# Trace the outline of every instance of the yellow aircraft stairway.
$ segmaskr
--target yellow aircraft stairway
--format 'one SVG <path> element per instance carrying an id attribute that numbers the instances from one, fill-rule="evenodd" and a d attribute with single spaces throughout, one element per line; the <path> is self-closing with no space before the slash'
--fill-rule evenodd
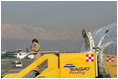
<path id="1" fill-rule="evenodd" d="M 43 78 L 41 77 L 46 78 L 95 78 L 95 53 L 59 53 L 58 55 L 52 54 L 46 54 L 42 56 L 27 67 L 18 73 L 10 74 L 5 75 L 4 78 L 22 78 L 27 74 L 33 70 L 34 68 L 38 66 L 46 60 L 47 60 L 48 64 L 48 67 L 37 76 L 34 78 Z"/>

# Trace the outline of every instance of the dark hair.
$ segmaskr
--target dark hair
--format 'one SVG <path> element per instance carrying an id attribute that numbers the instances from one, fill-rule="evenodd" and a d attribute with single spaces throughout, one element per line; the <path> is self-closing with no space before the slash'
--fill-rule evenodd
<path id="1" fill-rule="evenodd" d="M 33 43 L 34 42 L 38 43 L 38 40 L 37 39 L 33 39 L 32 42 Z"/>

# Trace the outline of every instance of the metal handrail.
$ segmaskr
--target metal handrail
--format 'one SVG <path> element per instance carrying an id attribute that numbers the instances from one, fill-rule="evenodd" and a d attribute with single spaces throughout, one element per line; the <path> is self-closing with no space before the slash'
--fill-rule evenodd
<path id="1" fill-rule="evenodd" d="M 31 64 L 27 67 L 18 73 L 16 74 L 11 74 L 5 75 L 5 79 L 6 77 L 10 77 L 15 78 L 13 77 L 18 78 L 20 78 L 24 76 L 38 66 L 42 63 L 47 59 L 48 59 L 48 63 L 50 63 L 49 67 L 48 65 L 49 70 L 50 68 L 54 68 L 54 69 L 58 67 L 57 65 L 59 65 L 55 63 L 58 61 L 58 57 L 56 55 L 52 54 L 47 54 L 46 56 L 46 54 L 42 56 Z M 53 63 L 49 60 L 51 60 L 54 59 L 54 62 Z M 52 64 L 56 64 L 52 66 L 51 64 Z"/>

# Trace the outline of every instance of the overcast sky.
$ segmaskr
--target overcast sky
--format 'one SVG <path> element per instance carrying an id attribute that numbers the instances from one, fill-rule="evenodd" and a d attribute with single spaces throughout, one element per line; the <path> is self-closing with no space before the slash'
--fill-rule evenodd
<path id="1" fill-rule="evenodd" d="M 47 2 L 40 2 L 42 1 L 34 2 L 35 1 L 27 2 L 18 2 L 9 1 L 11 2 L 2 1 L 1 6 L 2 6 L 1 9 L 2 16 L 1 14 L 2 23 L 1 28 L 2 26 L 1 32 L 1 36 L 2 42 L 1 40 L 2 46 L 2 50 L 13 50 L 18 48 L 22 48 L 23 49 L 29 47 L 30 43 L 33 38 L 37 38 L 39 41 L 41 45 L 41 50 L 58 50 L 62 52 L 69 51 L 79 51 L 82 44 L 83 39 L 81 35 L 81 31 L 83 28 L 87 28 L 91 30 L 92 32 L 103 26 L 113 23 L 117 21 L 117 2 L 110 1 L 110 2 L 104 1 L 106 2 L 95 2 L 87 1 L 81 2 L 83 1 L 73 2 Z"/>

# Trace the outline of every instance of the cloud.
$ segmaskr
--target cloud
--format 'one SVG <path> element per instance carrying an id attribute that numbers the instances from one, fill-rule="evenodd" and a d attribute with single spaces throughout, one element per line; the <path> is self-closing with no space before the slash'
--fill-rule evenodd
<path id="1" fill-rule="evenodd" d="M 20 24 L 22 25 L 5 24 L 2 24 L 1 26 L 1 30 L 2 34 L 1 32 L 2 39 L 16 39 L 25 40 L 29 40 L 35 38 L 41 39 L 44 40 L 70 40 L 74 41 L 77 40 L 81 40 L 82 38 L 81 34 L 81 30 L 80 29 L 66 28 L 59 28 L 53 29 L 55 28 L 49 29 L 45 29 L 40 27 L 36 27 L 27 25 Z"/>

